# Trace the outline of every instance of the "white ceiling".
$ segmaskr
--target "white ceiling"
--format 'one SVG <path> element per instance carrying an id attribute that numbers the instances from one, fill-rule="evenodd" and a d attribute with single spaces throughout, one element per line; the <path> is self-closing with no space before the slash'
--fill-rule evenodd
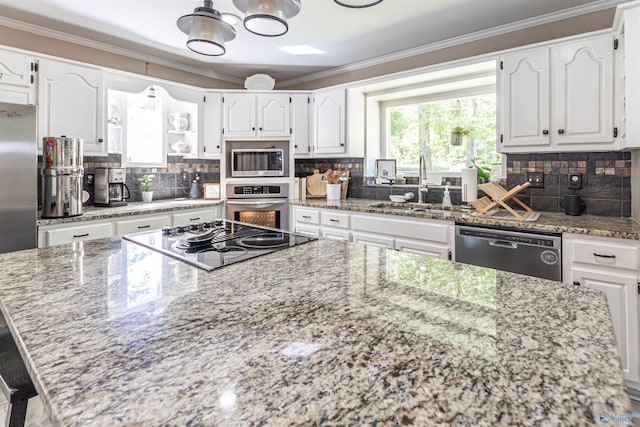
<path id="1" fill-rule="evenodd" d="M 28 28 L 43 34 L 43 28 L 58 31 L 57 37 L 94 46 L 109 45 L 109 50 L 154 62 L 171 65 L 242 84 L 246 77 L 256 73 L 266 73 L 281 82 L 387 55 L 495 27 L 550 14 L 540 21 L 557 19 L 614 6 L 627 0 L 385 0 L 376 6 L 364 9 L 351 9 L 339 6 L 332 0 L 302 0 L 302 12 L 289 21 L 289 32 L 283 36 L 271 38 L 253 35 L 239 25 L 236 38 L 227 44 L 227 53 L 220 57 L 208 57 L 196 54 L 185 48 L 186 37 L 176 26 L 176 19 L 205 4 L 200 0 L 0 0 L 0 24 L 21 28 L 25 22 Z M 280 50 L 281 46 L 307 44 L 326 53 L 320 55 L 291 55 Z M 213 7 L 221 12 L 240 13 L 230 0 L 213 0 Z"/>

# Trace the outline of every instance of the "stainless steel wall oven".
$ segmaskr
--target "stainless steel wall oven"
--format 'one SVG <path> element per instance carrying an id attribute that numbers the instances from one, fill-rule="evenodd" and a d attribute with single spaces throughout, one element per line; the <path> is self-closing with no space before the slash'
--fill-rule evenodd
<path id="1" fill-rule="evenodd" d="M 226 184 L 226 191 L 227 196 L 226 209 L 226 219 L 247 223 L 286 230 L 289 230 L 289 185 L 285 183 L 270 183 L 257 185 L 249 184 Z"/>

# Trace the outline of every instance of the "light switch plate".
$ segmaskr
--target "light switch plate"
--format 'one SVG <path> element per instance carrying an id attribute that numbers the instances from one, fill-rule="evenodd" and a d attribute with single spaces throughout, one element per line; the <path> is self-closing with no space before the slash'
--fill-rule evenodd
<path id="1" fill-rule="evenodd" d="M 525 176 L 526 181 L 531 183 L 530 187 L 533 188 L 543 188 L 544 186 L 544 173 L 542 172 L 527 172 L 526 171 Z"/>

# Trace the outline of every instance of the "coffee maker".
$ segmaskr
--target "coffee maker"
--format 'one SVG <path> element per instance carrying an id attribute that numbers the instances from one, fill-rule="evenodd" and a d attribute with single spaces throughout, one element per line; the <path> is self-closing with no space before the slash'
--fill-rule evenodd
<path id="1" fill-rule="evenodd" d="M 126 173 L 125 168 L 96 168 L 95 173 L 94 185 L 95 193 L 95 205 L 110 207 L 127 205 L 126 199 L 130 198 L 129 190 L 125 183 L 126 179 Z"/>

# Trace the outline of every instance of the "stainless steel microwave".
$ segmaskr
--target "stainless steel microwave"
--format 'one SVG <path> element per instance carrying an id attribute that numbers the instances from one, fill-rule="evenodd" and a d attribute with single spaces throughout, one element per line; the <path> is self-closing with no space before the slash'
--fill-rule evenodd
<path id="1" fill-rule="evenodd" d="M 270 177 L 279 177 L 286 176 L 286 170 L 285 149 L 275 148 L 240 148 L 231 150 L 231 177 L 255 177 L 259 176 Z"/>

